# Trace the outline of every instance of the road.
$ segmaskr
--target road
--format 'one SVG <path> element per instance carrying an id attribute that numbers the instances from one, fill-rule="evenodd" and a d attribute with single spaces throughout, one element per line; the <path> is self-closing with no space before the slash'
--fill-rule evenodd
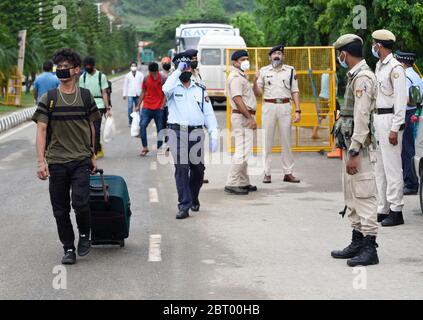
<path id="1" fill-rule="evenodd" d="M 133 207 L 130 235 L 125 248 L 113 247 L 95 247 L 87 257 L 78 259 L 78 264 L 61 269 L 66 271 L 66 289 L 58 289 L 53 286 L 55 266 L 59 265 L 62 253 L 49 200 L 48 183 L 36 179 L 35 136 L 35 124 L 26 124 L 0 137 L 0 299 L 346 299 L 423 299 L 422 283 L 423 279 L 423 219 L 417 196 L 406 197 L 405 216 L 406 224 L 397 228 L 381 229 L 378 240 L 380 264 L 362 269 L 350 269 L 343 260 L 332 260 L 330 250 L 341 248 L 349 243 L 351 231 L 347 219 L 341 219 L 337 212 L 343 207 L 340 175 L 341 161 L 327 159 L 317 153 L 296 154 L 296 174 L 303 182 L 297 186 L 282 182 L 282 171 L 275 158 L 274 184 L 262 185 L 260 168 L 254 171 L 253 181 L 259 188 L 258 192 L 245 197 L 225 195 L 223 189 L 229 167 L 228 163 L 208 165 L 206 175 L 211 183 L 204 186 L 201 195 L 201 212 L 181 221 L 175 219 L 177 198 L 172 166 L 158 164 L 155 150 L 146 158 L 139 157 L 140 140 L 130 137 L 126 121 L 126 104 L 121 97 L 122 81 L 117 81 L 113 88 L 114 113 L 118 126 L 117 137 L 106 147 L 106 157 L 98 162 L 107 173 L 124 176 L 128 184 Z M 161 235 L 160 247 L 150 248 L 150 240 Z M 220 126 L 225 127 L 225 111 L 217 111 Z M 149 128 L 150 145 L 154 143 L 154 127 Z"/>

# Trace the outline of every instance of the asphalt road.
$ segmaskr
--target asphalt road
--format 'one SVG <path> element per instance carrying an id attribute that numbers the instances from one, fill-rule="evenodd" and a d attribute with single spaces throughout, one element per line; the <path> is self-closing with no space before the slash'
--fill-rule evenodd
<path id="1" fill-rule="evenodd" d="M 422 283 L 423 279 L 423 216 L 420 210 L 417 196 L 407 197 L 404 213 L 406 224 L 397 228 L 381 229 L 378 240 L 380 265 L 360 269 L 347 268 L 345 261 L 332 259 L 329 254 L 332 249 L 342 248 L 349 243 L 351 231 L 347 219 L 341 219 L 337 213 L 343 206 L 340 175 L 341 165 L 340 160 L 330 160 L 316 153 L 296 154 L 296 175 L 303 180 L 300 185 L 290 185 L 283 182 L 281 169 L 275 156 L 272 185 L 263 185 L 260 166 L 252 167 L 253 181 L 259 188 L 258 192 L 245 197 L 227 196 L 223 191 L 229 164 L 208 164 L 206 175 L 211 183 L 204 186 L 201 195 L 201 212 L 181 221 L 175 219 L 177 198 L 172 165 L 160 165 L 154 150 L 147 158 L 139 158 L 140 140 L 130 137 L 126 117 L 126 103 L 121 98 L 121 80 L 113 88 L 114 113 L 118 126 L 117 137 L 106 147 L 106 157 L 98 162 L 107 173 L 124 176 L 128 184 L 133 207 L 130 235 L 125 248 L 113 247 L 95 247 L 87 257 L 78 259 L 78 264 L 58 270 L 61 277 L 66 269 L 66 285 L 58 290 L 54 285 L 62 253 L 49 200 L 48 183 L 36 179 L 35 136 L 35 124 L 26 124 L 0 137 L 0 299 L 392 299 L 423 299 Z M 225 127 L 225 111 L 217 111 L 220 125 Z M 154 128 L 150 127 L 150 144 L 154 145 Z"/>

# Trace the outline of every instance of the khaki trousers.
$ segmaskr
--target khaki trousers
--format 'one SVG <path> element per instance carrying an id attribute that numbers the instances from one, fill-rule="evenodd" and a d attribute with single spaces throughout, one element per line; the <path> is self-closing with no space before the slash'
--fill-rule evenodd
<path id="1" fill-rule="evenodd" d="M 232 157 L 231 165 L 227 180 L 226 186 L 235 187 L 244 187 L 250 185 L 250 180 L 248 174 L 248 161 L 250 153 L 252 152 L 254 136 L 254 131 L 246 127 L 247 123 L 247 119 L 241 114 L 232 114 L 231 118 L 232 128 L 232 135 L 235 139 L 235 152 Z"/>
<path id="2" fill-rule="evenodd" d="M 398 211 L 402 211 L 404 205 L 403 196 L 403 190 L 404 184 L 402 168 L 402 160 L 401 156 L 402 148 L 403 131 L 398 131 L 398 144 L 395 146 L 389 143 L 389 135 L 391 128 L 393 114 L 387 114 L 385 115 L 375 115 L 374 125 L 376 137 L 379 143 L 376 167 L 376 178 L 379 196 L 378 199 L 378 214 L 389 214 L 390 210 L 398 212 Z"/>
<path id="3" fill-rule="evenodd" d="M 281 144 L 283 149 L 282 154 L 282 167 L 284 175 L 293 173 L 294 164 L 294 160 L 291 148 L 292 111 L 292 107 L 290 103 L 283 104 L 265 103 L 264 102 L 262 112 L 262 123 L 264 131 L 264 160 L 265 174 L 269 176 L 271 175 L 271 170 L 272 150 L 274 142 L 274 136 L 277 123 L 279 126 L 279 132 Z"/>
<path id="4" fill-rule="evenodd" d="M 346 171 L 346 164 L 348 157 L 347 153 L 344 149 L 343 154 L 343 180 L 345 204 L 348 208 L 348 216 L 351 222 L 352 228 L 360 232 L 365 236 L 369 235 L 376 236 L 378 231 L 377 214 L 377 191 L 374 164 L 372 161 L 368 150 L 361 150 L 359 156 L 359 162 L 358 173 L 354 175 L 349 175 Z"/>

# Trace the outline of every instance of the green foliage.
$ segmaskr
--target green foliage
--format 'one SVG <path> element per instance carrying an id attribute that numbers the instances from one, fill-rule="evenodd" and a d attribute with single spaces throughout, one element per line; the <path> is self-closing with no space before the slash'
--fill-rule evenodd
<path id="1" fill-rule="evenodd" d="M 114 69 L 119 69 L 128 66 L 129 61 L 136 59 L 138 35 L 132 26 L 124 26 L 119 29 L 113 24 L 111 33 L 109 19 L 103 12 L 100 16 L 100 22 L 98 18 L 96 0 L 45 0 L 41 1 L 27 0 L 1 0 L 0 5 L 0 77 L 7 78 L 12 66 L 17 64 L 17 37 L 19 30 L 27 29 L 27 38 L 24 74 L 29 75 L 40 71 L 44 61 L 51 58 L 54 52 L 63 47 L 71 47 L 83 56 L 91 55 L 96 58 L 98 67 L 107 73 Z M 58 5 L 66 7 L 67 23 L 67 28 L 58 30 L 53 25 L 53 21 L 58 18 L 59 14 L 53 12 L 53 8 Z"/>
<path id="2" fill-rule="evenodd" d="M 231 24 L 240 29 L 240 33 L 243 37 L 246 42 L 247 46 L 252 47 L 260 47 L 264 45 L 264 34 L 258 27 L 255 18 L 251 13 L 245 12 L 240 12 L 235 15 L 231 20 Z"/>

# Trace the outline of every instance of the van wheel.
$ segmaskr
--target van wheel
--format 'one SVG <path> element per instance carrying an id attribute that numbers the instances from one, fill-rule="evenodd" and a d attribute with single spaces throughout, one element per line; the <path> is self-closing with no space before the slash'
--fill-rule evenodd
<path id="1" fill-rule="evenodd" d="M 421 177 L 420 176 L 419 189 L 419 198 L 422 214 L 423 212 L 423 189 L 422 191 L 423 187 L 423 178 Z"/>

